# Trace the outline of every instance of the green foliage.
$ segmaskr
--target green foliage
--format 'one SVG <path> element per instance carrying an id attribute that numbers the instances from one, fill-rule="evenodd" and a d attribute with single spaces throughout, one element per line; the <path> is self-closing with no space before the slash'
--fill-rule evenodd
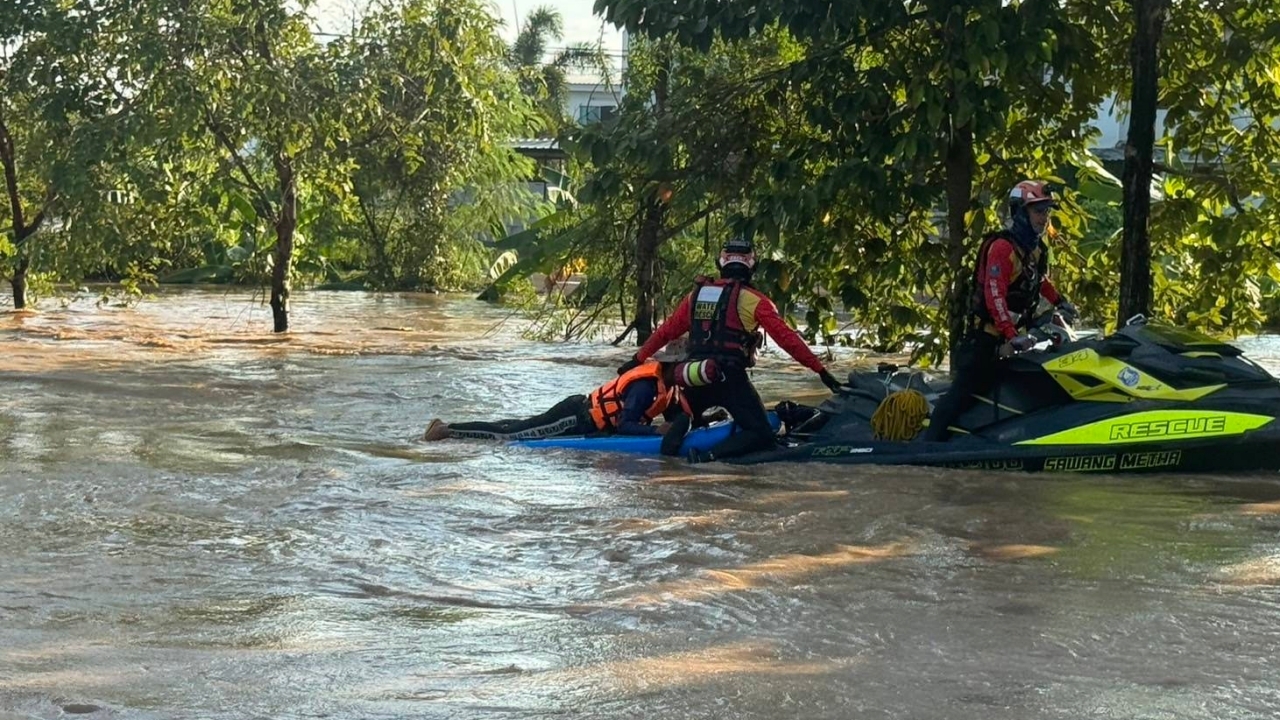
<path id="1" fill-rule="evenodd" d="M 656 183 L 673 182 L 689 204 L 723 208 L 725 223 L 752 230 L 788 269 L 761 272 L 759 279 L 785 309 L 805 312 L 808 335 L 825 338 L 839 327 L 835 314 L 844 309 L 866 333 L 859 340 L 884 351 L 913 346 L 917 354 L 936 359 L 943 353 L 952 277 L 967 274 L 978 236 L 1000 225 L 999 202 L 1018 179 L 1034 177 L 1073 183 L 1096 199 L 1112 181 L 1086 153 L 1093 137 L 1088 125 L 1103 100 L 1125 88 L 1131 16 L 1124 4 L 1095 0 L 1064 3 L 841 3 L 839 12 L 818 0 L 776 0 L 752 4 L 598 0 L 596 9 L 631 31 L 676 46 L 672 83 L 688 82 L 698 90 L 685 96 L 672 89 L 669 117 L 655 126 L 641 104 L 625 104 L 618 122 L 574 138 L 596 169 L 579 197 L 598 205 L 624 197 L 633 208 Z M 1214 190 L 1196 167 L 1182 183 L 1195 183 L 1196 212 L 1179 216 L 1164 207 L 1156 216 L 1159 314 L 1204 328 L 1249 327 L 1259 321 L 1258 302 L 1270 264 L 1262 219 L 1272 205 L 1264 193 L 1275 165 L 1274 103 L 1277 99 L 1274 22 L 1264 3 L 1242 1 L 1218 7 L 1178 2 L 1164 62 L 1172 71 L 1167 95 L 1188 109 L 1170 113 L 1171 141 L 1187 145 L 1191 127 L 1197 128 L 1194 154 L 1232 167 Z M 1080 207 L 1069 186 L 1055 244 L 1060 285 L 1098 320 L 1114 307 L 1118 255 L 1095 205 Z M 1243 107 L 1253 118 L 1247 140 L 1230 115 Z M 636 68 L 637 96 L 647 99 L 643 67 Z M 1225 189 L 1230 186 L 1250 188 L 1236 203 Z M 947 207 L 955 197 L 968 199 L 962 208 Z M 660 174 L 671 158 L 676 170 Z"/>
<path id="2" fill-rule="evenodd" d="M 1053 243 L 1055 281 L 1096 323 L 1114 315 L 1118 281 L 1118 182 L 1088 155 L 1093 114 L 1112 95 L 1125 105 L 1132 8 L 1118 0 L 886 3 L 869 0 L 768 0 L 752 3 L 597 0 L 602 14 L 635 33 L 619 115 L 606 123 L 569 129 L 559 111 L 565 69 L 590 61 L 586 51 L 545 58 L 559 21 L 553 12 L 536 12 L 510 47 L 481 0 L 387 0 L 373 4 L 349 37 L 322 44 L 308 30 L 307 5 L 274 0 L 28 0 L 0 5 L 0 152 L 7 178 L 0 249 L 10 276 L 30 264 L 32 291 L 92 277 L 139 288 L 156 281 L 260 283 L 281 265 L 281 232 L 291 232 L 293 277 L 323 286 L 422 289 L 469 287 L 486 278 L 505 289 L 532 272 L 585 266 L 591 285 L 548 308 L 555 336 L 582 336 L 630 314 L 637 291 L 636 242 L 646 218 L 660 217 L 658 310 L 669 310 L 730 230 L 753 235 L 762 258 L 757 281 L 815 342 L 839 342 L 852 324 L 860 344 L 937 359 L 943 353 L 956 285 L 982 234 L 1001 224 L 1000 204 L 1009 187 L 1023 177 L 1058 178 L 1067 188 Z M 1168 109 L 1153 194 L 1152 228 L 1157 315 L 1213 332 L 1251 332 L 1280 315 L 1280 215 L 1272 194 L 1280 182 L 1280 46 L 1274 3 L 1257 0 L 1205 2 L 1173 1 L 1162 49 L 1161 105 Z M 551 208 L 523 186 L 538 170 L 506 146 L 512 137 L 555 132 L 575 154 L 573 201 Z"/>
<path id="3" fill-rule="evenodd" d="M 355 36 L 330 45 L 341 83 L 346 134 L 336 146 L 337 153 L 349 158 L 350 206 L 337 208 L 332 224 L 360 241 L 370 284 L 378 288 L 427 289 L 467 286 L 476 282 L 490 262 L 479 238 L 505 234 L 506 225 L 537 213 L 535 198 L 522 187 L 522 180 L 533 175 L 533 166 L 503 143 L 534 122 L 534 109 L 502 66 L 507 51 L 497 34 L 496 20 L 477 2 L 436 2 L 432 0 L 408 0 L 402 3 L 380 5 L 365 16 Z"/>
<path id="4" fill-rule="evenodd" d="M 948 291 L 959 257 L 999 220 L 981 199 L 1002 196 L 1017 179 L 1052 176 L 1078 154 L 1088 134 L 1082 130 L 1105 90 L 1083 72 L 1099 50 L 1092 34 L 1068 14 L 1043 7 L 981 2 L 918 7 L 908 14 L 902 5 L 869 3 L 853 14 L 829 14 L 824 3 L 777 0 L 749 12 L 736 5 L 701 6 L 685 11 L 669 4 L 623 0 L 596 4 L 611 19 L 659 40 L 638 43 L 628 82 L 629 95 L 616 122 L 582 130 L 569 140 L 595 166 L 578 197 L 594 206 L 593 222 L 635 210 L 659 186 L 673 189 L 672 222 L 709 212 L 716 243 L 729 226 L 755 235 L 760 248 L 791 269 L 762 270 L 757 280 L 787 311 L 804 311 L 809 336 L 829 340 L 839 327 L 835 314 L 846 310 L 869 334 L 862 339 L 880 349 L 897 350 L 911 343 L 936 358 L 947 342 L 932 330 L 945 324 Z M 943 223 L 948 179 L 964 183 L 964 234 L 951 239 Z M 664 58 L 670 58 L 671 86 L 667 113 L 657 117 L 647 102 Z M 956 148 L 971 155 L 972 179 L 960 178 L 947 169 L 947 158 Z M 633 214 L 608 226 L 634 227 Z M 972 140 L 957 145 L 961 131 Z"/>
<path id="5" fill-rule="evenodd" d="M 618 118 L 567 132 L 561 141 L 588 170 L 582 185 L 571 190 L 581 205 L 562 207 L 557 213 L 498 243 L 499 250 L 513 251 L 520 260 L 506 269 L 494 284 L 501 289 L 534 271 L 553 272 L 569 263 L 584 264 L 595 285 L 570 300 L 576 315 L 585 301 L 591 308 L 578 322 L 565 322 L 559 331 L 573 337 L 589 334 L 592 322 L 617 315 L 626 325 L 638 282 L 634 262 L 636 239 L 647 209 L 656 201 L 663 204 L 666 221 L 660 232 L 658 310 L 669 309 L 677 296 L 687 291 L 695 274 L 713 271 L 710 249 L 717 249 L 735 204 L 741 201 L 742 185 L 715 144 L 719 130 L 704 127 L 692 128 L 685 124 L 706 101 L 703 94 L 708 82 L 728 82 L 733 75 L 740 75 L 767 53 L 747 50 L 734 57 L 706 56 L 665 43 L 649 43 L 641 39 L 633 45 L 626 82 L 628 91 Z M 682 69 L 665 89 L 668 113 L 647 102 L 657 87 L 660 67 L 667 62 Z M 748 133 L 750 117 L 742 117 L 733 127 Z"/>
<path id="6" fill-rule="evenodd" d="M 58 2 L 35 1 L 6 5 L 0 19 L 0 159 L 6 184 L 0 216 L 7 228 L 4 256 L 13 258 L 8 275 L 20 286 L 30 264 L 57 257 L 68 269 L 43 271 L 57 277 L 82 271 L 87 263 L 63 257 L 54 240 L 69 228 L 95 218 L 110 187 L 105 167 L 127 157 L 129 136 L 152 96 L 152 79 L 141 69 L 160 54 L 158 34 L 135 22 L 135 18 L 120 2 Z M 23 293 L 15 287 L 15 304 L 24 303 Z M 101 259 L 104 248 L 94 245 L 98 253 L 83 252 Z"/>
<path id="7" fill-rule="evenodd" d="M 1163 42 L 1161 101 L 1170 109 L 1165 121 L 1165 163 L 1156 170 L 1163 174 L 1163 200 L 1153 214 L 1153 243 L 1159 243 L 1160 258 L 1155 271 L 1161 314 L 1209 332 L 1251 332 L 1265 323 L 1263 297 L 1274 307 L 1280 240 L 1276 230 L 1280 215 L 1274 194 L 1280 183 L 1280 40 L 1274 4 L 1249 0 L 1230 0 L 1210 8 L 1194 3 L 1173 3 Z"/>
<path id="8" fill-rule="evenodd" d="M 505 143 L 537 122 L 535 107 L 521 93 L 493 18 L 482 3 L 417 0 L 376 3 L 353 36 L 324 45 L 311 35 L 304 6 L 276 0 L 172 2 L 168 0 L 104 0 L 90 4 L 29 3 L 4 9 L 7 53 L 0 68 L 0 117 L 14 148 L 24 228 L 36 217 L 46 220 L 22 259 L 60 283 L 95 277 L 136 286 L 158 281 L 262 283 L 277 267 L 283 232 L 293 246 L 287 274 L 307 283 L 389 288 L 463 287 L 477 283 L 492 259 L 483 238 L 505 235 L 505 227 L 543 212 L 540 201 L 523 187 L 533 167 Z M 0 253 L 14 257 L 20 246 L 8 201 L 1 203 Z"/>

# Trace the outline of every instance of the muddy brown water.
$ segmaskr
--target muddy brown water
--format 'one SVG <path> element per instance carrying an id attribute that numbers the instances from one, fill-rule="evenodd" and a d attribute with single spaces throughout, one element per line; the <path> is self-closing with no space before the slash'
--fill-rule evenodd
<path id="1" fill-rule="evenodd" d="M 608 378 L 627 352 L 600 342 L 555 346 L 522 339 L 519 318 L 462 297 L 300 293 L 288 337 L 270 337 L 268 310 L 246 291 L 171 290 L 134 308 L 97 307 L 88 299 L 0 319 L 0 720 L 39 718 L 1268 718 L 1280 715 L 1280 477 L 1021 475 L 923 469 L 687 466 L 678 461 L 566 452 L 541 453 L 470 442 L 418 443 L 429 418 L 463 419 L 532 413 Z M 772 355 L 756 376 L 765 397 L 822 396 L 817 379 Z M 1280 340 L 1244 341 L 1253 358 L 1280 370 Z"/>

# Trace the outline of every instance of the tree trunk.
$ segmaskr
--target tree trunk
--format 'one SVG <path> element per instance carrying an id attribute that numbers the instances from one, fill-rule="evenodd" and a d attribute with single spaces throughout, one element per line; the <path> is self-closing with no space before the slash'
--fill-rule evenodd
<path id="1" fill-rule="evenodd" d="M 950 358 L 954 362 L 956 349 L 965 332 L 965 323 L 969 310 L 969 277 L 972 271 L 964 264 L 970 242 L 966 218 L 972 206 L 974 163 L 972 127 L 966 124 L 951 130 L 945 161 L 945 178 L 947 202 L 948 268 L 951 279 L 946 299 Z"/>
<path id="2" fill-rule="evenodd" d="M 21 244 L 29 234 L 25 226 L 24 211 L 18 186 L 15 148 L 12 137 L 2 115 L 0 115 L 0 162 L 3 166 L 6 193 L 10 208 L 12 228 L 18 255 L 11 278 L 11 284 L 15 309 L 19 310 L 25 308 L 26 273 L 29 261 L 25 249 Z"/>
<path id="3" fill-rule="evenodd" d="M 975 163 L 973 131 L 970 119 L 958 124 L 959 99 L 965 88 L 958 87 L 960 81 L 952 78 L 947 106 L 948 140 L 944 162 L 944 178 L 947 206 L 947 256 L 950 281 L 946 298 L 946 315 L 948 322 L 949 359 L 954 367 L 956 349 L 965 332 L 965 323 L 969 311 L 968 280 L 971 273 L 965 264 L 969 243 L 969 230 L 966 220 L 973 203 L 973 188 Z M 948 17 L 946 31 L 947 41 L 953 61 L 958 68 L 965 64 L 965 11 L 956 6 Z"/>
<path id="4" fill-rule="evenodd" d="M 393 283 L 394 275 L 390 267 L 387 256 L 385 237 L 377 225 L 373 200 L 366 200 L 366 195 L 353 179 L 352 185 L 355 190 L 355 196 L 369 235 L 369 244 L 372 250 L 371 273 L 375 284 L 380 288 L 390 287 Z"/>
<path id="5" fill-rule="evenodd" d="M 662 279 L 658 259 L 658 250 L 662 241 L 662 230 L 665 223 L 667 207 L 655 190 L 650 192 L 646 199 L 635 251 L 637 290 L 637 300 L 634 324 L 637 335 L 637 344 L 642 345 L 652 334 L 658 319 Z M 665 112 L 668 100 L 670 76 L 670 56 L 665 54 L 659 66 L 654 89 L 654 106 L 655 116 L 660 119 Z"/>
<path id="6" fill-rule="evenodd" d="M 297 223 L 296 179 L 291 157 L 280 151 L 274 159 L 281 199 L 280 211 L 275 221 L 276 243 L 272 276 L 271 302 L 274 332 L 286 332 L 288 328 L 289 279 L 293 247 L 293 238 Z"/>
<path id="7" fill-rule="evenodd" d="M 1149 232 L 1150 198 L 1158 92 L 1158 50 L 1167 9 L 1167 0 L 1135 0 L 1136 29 L 1131 50 L 1131 65 L 1133 73 L 1132 105 L 1125 151 L 1125 163 L 1123 173 L 1123 219 L 1120 292 L 1118 326 L 1137 314 L 1150 314 L 1152 305 L 1151 252 Z"/>
<path id="8" fill-rule="evenodd" d="M 637 332 L 637 343 L 642 344 L 649 338 L 656 326 L 658 315 L 658 298 L 661 286 L 661 277 L 658 265 L 658 251 L 660 244 L 660 232 L 665 220 L 666 206 L 657 198 L 656 192 L 650 195 L 638 235 L 635 257 L 637 272 L 637 303 L 634 325 Z"/>
<path id="9" fill-rule="evenodd" d="M 14 307 L 15 310 L 21 310 L 25 308 L 25 297 L 27 272 L 29 265 L 29 260 L 24 251 L 20 251 L 21 255 L 15 266 L 14 273 L 11 279 Z"/>

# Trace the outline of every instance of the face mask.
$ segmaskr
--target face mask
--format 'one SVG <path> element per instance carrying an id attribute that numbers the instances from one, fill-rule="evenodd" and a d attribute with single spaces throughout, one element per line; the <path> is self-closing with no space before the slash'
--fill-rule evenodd
<path id="1" fill-rule="evenodd" d="M 1028 251 L 1036 246 L 1040 238 L 1040 233 L 1038 233 L 1032 225 L 1025 209 L 1021 209 L 1014 214 L 1011 233 L 1016 242 L 1021 246 L 1024 251 Z"/>

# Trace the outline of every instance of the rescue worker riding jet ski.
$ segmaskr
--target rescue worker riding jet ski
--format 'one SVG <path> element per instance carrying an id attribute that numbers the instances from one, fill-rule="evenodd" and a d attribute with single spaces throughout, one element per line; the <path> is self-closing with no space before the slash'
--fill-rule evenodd
<path id="1" fill-rule="evenodd" d="M 946 442 L 925 442 L 917 435 L 929 408 L 921 406 L 906 424 L 909 439 L 890 440 L 895 399 L 909 398 L 931 405 L 947 386 L 917 371 L 902 371 L 893 366 L 851 373 L 846 388 L 814 409 L 783 402 L 777 409 L 786 426 L 779 448 L 728 460 L 737 463 L 812 461 L 851 464 L 903 464 L 1001 470 L 1098 472 L 1280 470 L 1280 382 L 1229 344 L 1190 331 L 1146 322 L 1140 316 L 1110 336 L 1062 342 L 1012 357 L 995 386 L 951 424 L 953 435 Z"/>

